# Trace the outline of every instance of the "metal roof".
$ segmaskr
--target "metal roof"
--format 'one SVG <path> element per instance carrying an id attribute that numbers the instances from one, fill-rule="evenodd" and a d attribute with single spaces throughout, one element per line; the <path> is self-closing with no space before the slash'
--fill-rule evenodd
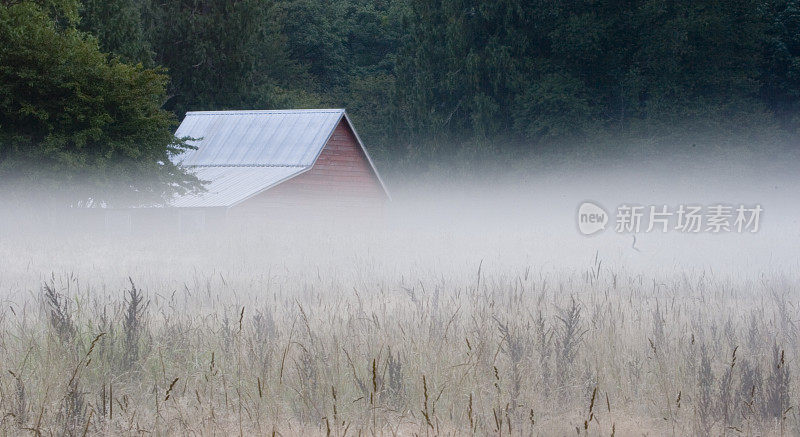
<path id="1" fill-rule="evenodd" d="M 246 199 L 301 173 L 309 168 L 292 166 L 284 167 L 274 167 L 198 167 L 191 169 L 198 178 L 209 182 L 205 187 L 207 191 L 199 194 L 179 197 L 173 200 L 170 206 L 181 207 L 228 207 L 233 206 Z"/>
<path id="2" fill-rule="evenodd" d="M 180 138 L 187 137 L 194 138 L 188 143 L 195 146 L 197 150 L 189 150 L 175 158 L 174 162 L 188 166 L 312 166 L 336 126 L 344 114 L 344 109 L 314 109 L 308 110 L 229 111 L 188 112 L 175 135 Z"/>
<path id="3" fill-rule="evenodd" d="M 339 122 L 344 119 L 348 123 L 375 175 L 388 196 L 388 191 L 364 146 L 343 109 L 310 109 L 306 110 L 265 110 L 188 112 L 175 134 L 179 138 L 192 137 L 188 143 L 195 146 L 197 150 L 188 150 L 173 159 L 175 163 L 188 168 L 202 180 L 208 182 L 205 186 L 207 191 L 196 195 L 178 197 L 171 202 L 169 206 L 182 207 L 231 207 L 248 198 L 304 172 L 312 167 Z"/>

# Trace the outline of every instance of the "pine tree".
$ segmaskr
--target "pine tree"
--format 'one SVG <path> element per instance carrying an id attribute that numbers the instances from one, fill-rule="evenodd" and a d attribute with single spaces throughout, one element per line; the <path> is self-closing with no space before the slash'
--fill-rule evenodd
<path id="1" fill-rule="evenodd" d="M 83 0 L 81 11 L 80 29 L 97 37 L 102 52 L 118 55 L 123 62 L 134 63 L 142 63 L 146 66 L 153 66 L 152 55 L 149 44 L 144 37 L 142 18 L 142 5 L 141 0 Z"/>

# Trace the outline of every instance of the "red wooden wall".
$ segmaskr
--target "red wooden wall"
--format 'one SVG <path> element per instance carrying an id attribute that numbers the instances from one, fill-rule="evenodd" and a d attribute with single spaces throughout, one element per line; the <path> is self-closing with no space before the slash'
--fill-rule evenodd
<path id="1" fill-rule="evenodd" d="M 231 213 L 248 215 L 290 210 L 294 207 L 319 209 L 323 208 L 345 210 L 351 212 L 375 212 L 383 209 L 387 196 L 378 180 L 347 121 L 343 118 L 335 129 L 314 165 L 308 171 L 251 198 L 232 208 Z"/>

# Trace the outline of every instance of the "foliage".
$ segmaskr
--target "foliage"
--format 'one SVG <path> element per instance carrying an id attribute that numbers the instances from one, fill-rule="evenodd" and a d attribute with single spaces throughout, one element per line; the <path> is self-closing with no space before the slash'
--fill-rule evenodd
<path id="1" fill-rule="evenodd" d="M 169 87 L 170 99 L 165 106 L 181 116 L 188 110 L 266 108 L 316 105 L 317 101 L 306 89 L 303 69 L 287 55 L 285 37 L 278 32 L 279 21 L 282 15 L 273 3 L 256 0 L 191 0 L 171 0 L 166 2 L 154 1 L 146 4 L 145 15 L 146 33 L 155 52 L 155 62 L 169 69 L 171 80 Z"/>
<path id="2" fill-rule="evenodd" d="M 165 67 L 169 77 L 162 106 L 180 118 L 187 110 L 325 107 L 346 107 L 365 141 L 385 160 L 428 160 L 457 155 L 470 162 L 499 154 L 560 153 L 585 148 L 596 138 L 624 137 L 630 143 L 665 139 L 676 134 L 745 136 L 752 130 L 769 130 L 776 136 L 797 133 L 800 107 L 800 3 L 796 0 L 721 0 L 633 1 L 411 0 L 397 3 L 385 0 L 109 0 L 40 0 L 36 2 L 3 0 L 4 15 L 25 8 L 37 10 L 26 20 L 46 22 L 51 34 L 73 42 L 56 47 L 51 37 L 36 45 L 27 37 L 23 45 L 43 51 L 30 57 L 64 56 L 64 63 L 80 61 L 81 46 L 94 44 L 72 27 L 94 34 L 101 51 L 111 53 L 107 69 L 130 69 L 157 82 L 162 76 L 123 65 L 118 61 Z M 65 136 L 86 134 L 66 123 L 57 127 Z M 22 92 L 5 84 L 5 93 Z M 9 99 L 26 98 L 6 93 Z"/>
<path id="3" fill-rule="evenodd" d="M 758 122 L 764 102 L 758 99 L 762 73 L 759 66 L 767 29 L 765 13 L 748 1 L 682 1 L 667 3 L 645 0 L 629 2 L 546 2 L 441 0 L 437 2 L 413 1 L 408 37 L 401 51 L 397 77 L 399 102 L 408 136 L 460 138 L 465 141 L 489 137 L 509 140 L 508 144 L 534 144 L 596 133 L 603 129 L 623 133 L 635 128 L 646 134 L 663 123 L 674 124 L 688 120 L 714 127 L 724 126 L 735 114 L 753 114 Z"/>
<path id="4" fill-rule="evenodd" d="M 5 188 L 24 187 L 26 193 L 44 191 L 71 204 L 124 203 L 156 202 L 176 192 L 195 188 L 197 180 L 170 162 L 170 157 L 188 147 L 173 135 L 174 115 L 161 109 L 167 77 L 157 71 L 127 64 L 101 53 L 95 40 L 70 25 L 63 26 L 45 6 L 32 2 L 24 1 L 0 6 L 0 39 L 5 42 L 0 48 L 0 170 Z M 75 4 L 63 6 L 63 11 L 76 11 Z"/>
<path id="5" fill-rule="evenodd" d="M 117 54 L 123 62 L 133 63 L 142 63 L 149 66 L 153 63 L 151 50 L 149 44 L 144 35 L 142 9 L 138 0 L 83 0 L 81 12 L 80 29 L 93 34 L 97 37 L 102 52 Z"/>
<path id="6" fill-rule="evenodd" d="M 769 1 L 768 24 L 765 48 L 765 54 L 762 61 L 763 78 L 762 97 L 786 128 L 794 132 L 800 127 L 800 119 L 797 114 L 800 107 L 800 2 L 793 0 Z"/>

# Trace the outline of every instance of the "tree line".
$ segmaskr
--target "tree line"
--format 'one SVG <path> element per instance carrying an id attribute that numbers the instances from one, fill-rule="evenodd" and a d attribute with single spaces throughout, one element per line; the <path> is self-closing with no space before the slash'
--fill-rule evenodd
<path id="1" fill-rule="evenodd" d="M 82 0 L 0 0 L 0 172 L 25 169 L 24 174 L 59 180 L 61 173 L 98 182 L 122 179 L 122 185 L 157 197 L 194 187 L 197 182 L 169 164 L 168 156 L 187 145 L 169 134 L 186 111 L 255 108 L 347 107 L 363 138 L 385 162 L 410 162 L 458 156 L 468 160 L 496 154 L 522 155 L 573 151 L 602 136 L 648 138 L 680 132 L 764 130 L 790 136 L 797 133 L 800 79 L 800 0 Z"/>

